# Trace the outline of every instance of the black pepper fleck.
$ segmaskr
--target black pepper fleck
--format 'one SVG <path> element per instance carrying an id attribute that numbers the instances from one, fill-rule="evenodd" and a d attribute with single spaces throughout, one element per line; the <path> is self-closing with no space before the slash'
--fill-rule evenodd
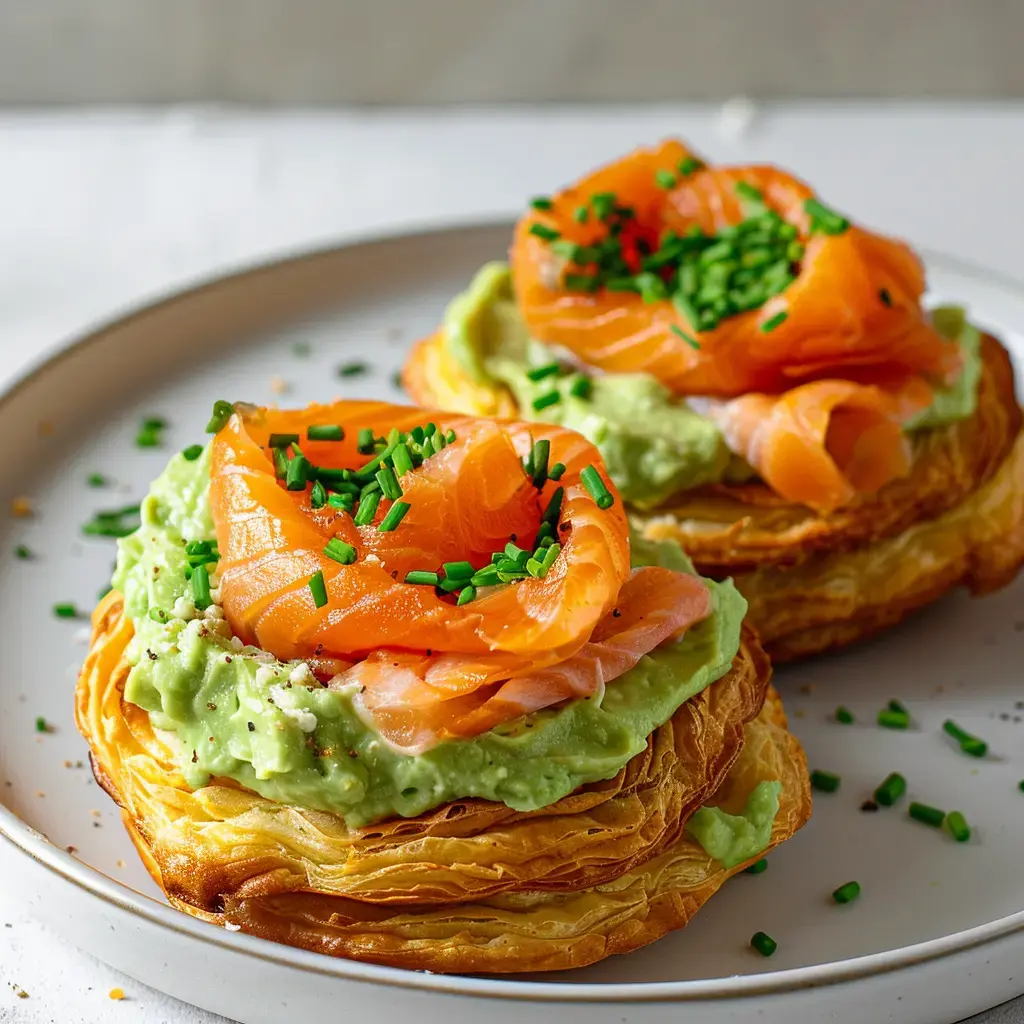
<path id="1" fill-rule="evenodd" d="M 876 812 L 878 809 L 878 804 L 872 800 L 868 800 L 861 804 L 860 810 L 864 812 Z"/>
<path id="2" fill-rule="evenodd" d="M 250 721 L 250 722 L 247 723 L 247 727 L 249 732 L 255 732 L 255 727 L 254 723 Z"/>
<path id="3" fill-rule="evenodd" d="M 217 710 L 217 705 L 212 702 L 208 702 L 206 706 L 208 710 L 214 711 Z"/>
<path id="4" fill-rule="evenodd" d="M 148 648 L 146 651 L 147 656 L 150 660 L 154 661 L 158 660 L 158 655 Z"/>
<path id="5" fill-rule="evenodd" d="M 193 752 L 192 759 L 192 763 L 198 763 L 198 757 L 197 750 L 194 749 Z"/>

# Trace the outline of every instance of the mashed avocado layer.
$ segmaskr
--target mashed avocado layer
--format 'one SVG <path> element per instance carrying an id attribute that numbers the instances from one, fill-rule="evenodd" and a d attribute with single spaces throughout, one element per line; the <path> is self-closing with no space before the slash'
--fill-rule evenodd
<path id="1" fill-rule="evenodd" d="M 416 757 L 396 752 L 357 716 L 349 693 L 321 686 L 302 662 L 285 663 L 233 639 L 217 605 L 203 614 L 194 611 L 185 572 L 185 543 L 214 537 L 208 503 L 209 451 L 192 463 L 177 454 L 143 500 L 141 529 L 120 542 L 114 585 L 121 591 L 136 633 L 128 654 L 133 664 L 124 697 L 148 711 L 154 727 L 174 733 L 180 743 L 180 769 L 190 786 L 199 788 L 212 776 L 227 777 L 274 801 L 338 813 L 353 827 L 392 815 L 413 816 L 456 798 L 479 797 L 526 811 L 546 806 L 588 782 L 609 778 L 645 746 L 648 735 L 673 715 L 680 705 L 726 673 L 737 650 L 746 603 L 730 582 L 711 584 L 715 613 L 687 632 L 683 640 L 644 657 L 634 669 L 608 684 L 603 698 L 575 700 L 559 708 L 535 713 L 473 739 L 447 741 Z M 684 572 L 692 569 L 677 545 L 633 540 L 634 564 L 660 564 Z"/>
<path id="2" fill-rule="evenodd" d="M 753 477 L 749 465 L 730 452 L 719 429 L 648 374 L 593 375 L 587 382 L 583 372 L 531 380 L 529 370 L 560 360 L 572 366 L 575 358 L 531 339 L 515 305 L 508 265 L 497 262 L 485 265 L 446 311 L 443 327 L 449 352 L 475 383 L 504 385 L 514 395 L 522 417 L 565 425 L 587 436 L 600 450 L 610 474 L 626 501 L 640 509 L 652 508 L 681 491 L 712 482 L 736 482 Z M 934 311 L 936 327 L 946 336 L 960 342 L 964 357 L 964 371 L 953 385 L 936 391 L 933 403 L 908 423 L 908 430 L 928 429 L 971 416 L 975 409 L 981 368 L 979 331 L 967 322 L 963 309 L 949 307 Z M 536 411 L 532 402 L 556 389 L 561 400 Z M 586 398 L 573 389 L 589 389 Z"/>

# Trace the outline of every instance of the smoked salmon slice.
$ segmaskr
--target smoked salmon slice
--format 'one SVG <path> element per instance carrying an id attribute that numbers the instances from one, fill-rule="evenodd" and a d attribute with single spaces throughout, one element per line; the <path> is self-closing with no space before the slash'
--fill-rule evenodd
<path id="1" fill-rule="evenodd" d="M 647 372 L 678 394 L 732 397 L 750 392 L 774 393 L 814 378 L 845 376 L 847 370 L 922 375 L 932 380 L 948 380 L 960 368 L 959 349 L 936 331 L 919 303 L 925 286 L 922 263 L 907 245 L 854 226 L 822 204 L 806 184 L 773 166 L 709 168 L 677 140 L 639 150 L 587 176 L 568 189 L 537 202 L 516 228 L 510 254 L 516 300 L 533 338 L 566 349 L 585 364 L 610 373 Z"/>
<path id="2" fill-rule="evenodd" d="M 400 749 L 422 751 L 448 737 L 469 735 L 573 696 L 593 694 L 648 652 L 710 614 L 710 596 L 700 579 L 654 567 L 631 571 L 626 516 L 594 446 L 565 428 L 456 416 L 375 402 L 341 402 L 292 412 L 239 405 L 212 440 L 209 501 L 218 544 L 220 601 L 236 636 L 283 659 L 347 665 L 331 685 L 353 688 L 356 701 L 387 740 Z"/>

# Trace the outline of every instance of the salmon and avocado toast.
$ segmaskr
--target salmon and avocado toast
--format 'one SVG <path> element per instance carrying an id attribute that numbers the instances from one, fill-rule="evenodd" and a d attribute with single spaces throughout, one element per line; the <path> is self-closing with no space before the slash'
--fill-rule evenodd
<path id="1" fill-rule="evenodd" d="M 460 411 L 572 426 L 596 444 L 628 508 L 633 528 L 648 539 L 679 541 L 701 574 L 733 579 L 750 604 L 750 617 L 776 662 L 816 653 L 872 634 L 962 583 L 979 594 L 1007 584 L 1024 564 L 1024 446 L 1012 365 L 1005 349 L 956 306 L 926 308 L 924 264 L 908 245 L 855 225 L 789 173 L 770 166 L 712 167 L 675 139 L 616 160 L 555 195 L 535 199 L 514 230 L 508 262 L 488 264 L 450 305 L 438 330 L 415 346 L 402 373 L 405 389 L 418 402 Z"/>
<path id="2" fill-rule="evenodd" d="M 208 426 L 213 440 L 175 455 L 142 504 L 140 528 L 121 540 L 113 587 L 94 612 L 92 644 L 77 689 L 76 713 L 99 781 L 116 802 L 147 867 L 175 906 L 203 919 L 332 955 L 435 971 L 518 972 L 569 968 L 633 949 L 685 924 L 723 882 L 800 829 L 811 813 L 806 761 L 787 725 L 767 658 L 744 619 L 746 603 L 732 584 L 700 578 L 676 542 L 632 537 L 623 502 L 595 446 L 572 429 L 366 402 L 340 402 L 290 411 L 219 402 Z"/>

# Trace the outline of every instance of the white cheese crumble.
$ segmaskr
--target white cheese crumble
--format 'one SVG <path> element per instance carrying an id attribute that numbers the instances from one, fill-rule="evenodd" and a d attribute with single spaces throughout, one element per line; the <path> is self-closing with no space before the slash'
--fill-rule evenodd
<path id="1" fill-rule="evenodd" d="M 172 615 L 176 618 L 188 621 L 194 619 L 196 614 L 196 610 L 193 601 L 188 596 L 182 595 L 176 599 L 172 609 Z"/>
<path id="2" fill-rule="evenodd" d="M 289 675 L 289 680 L 292 684 L 305 686 L 314 684 L 316 680 L 309 666 L 306 662 L 300 662 L 293 667 Z"/>
<path id="3" fill-rule="evenodd" d="M 285 703 L 292 699 L 287 690 L 280 686 L 272 686 L 271 695 L 277 708 L 286 716 L 296 722 L 301 731 L 305 733 L 311 733 L 316 729 L 318 722 L 316 715 L 308 710 L 285 706 Z"/>

